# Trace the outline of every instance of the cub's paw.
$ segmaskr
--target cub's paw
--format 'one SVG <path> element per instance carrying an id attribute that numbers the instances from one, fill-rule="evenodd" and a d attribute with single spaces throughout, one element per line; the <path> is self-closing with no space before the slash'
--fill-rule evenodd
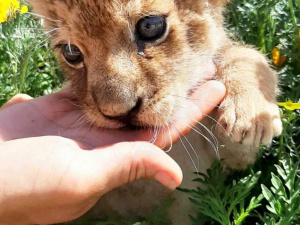
<path id="1" fill-rule="evenodd" d="M 281 135 L 282 129 L 282 123 L 280 117 L 279 109 L 276 103 L 267 101 L 261 93 L 252 93 L 250 94 L 241 94 L 237 96 L 227 96 L 222 103 L 219 110 L 218 119 L 219 123 L 218 128 L 219 133 L 226 138 L 227 137 L 233 142 L 235 142 L 251 146 L 259 146 L 259 144 L 269 145 L 271 142 L 273 137 Z"/>

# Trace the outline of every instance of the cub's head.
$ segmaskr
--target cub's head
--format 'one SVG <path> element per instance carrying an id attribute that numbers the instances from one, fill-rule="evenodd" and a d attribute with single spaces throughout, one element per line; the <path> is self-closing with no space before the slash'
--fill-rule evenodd
<path id="1" fill-rule="evenodd" d="M 53 45 L 57 52 L 67 79 L 89 121 L 99 126 L 115 128 L 122 127 L 126 125 L 143 126 L 162 126 L 190 109 L 186 108 L 187 99 L 198 83 L 214 75 L 213 57 L 225 37 L 222 29 L 221 8 L 226 0 L 63 0 L 30 0 L 36 13 L 43 15 L 52 36 Z"/>

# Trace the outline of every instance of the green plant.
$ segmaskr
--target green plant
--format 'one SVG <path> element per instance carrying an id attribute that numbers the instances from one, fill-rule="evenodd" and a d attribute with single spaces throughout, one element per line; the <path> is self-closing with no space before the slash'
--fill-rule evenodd
<path id="1" fill-rule="evenodd" d="M 231 224 L 240 225 L 250 214 L 253 210 L 259 206 L 262 199 L 262 194 L 257 197 L 253 196 L 249 202 L 247 198 L 251 193 L 252 188 L 256 185 L 261 174 L 258 172 L 238 180 L 239 181 L 234 180 L 230 183 L 226 183 L 227 177 L 223 170 L 220 162 L 215 162 L 207 172 L 207 176 L 206 174 L 199 173 L 199 178 L 195 179 L 194 181 L 199 183 L 197 190 L 179 189 L 184 192 L 185 192 L 191 196 L 191 202 L 198 208 L 198 218 L 192 218 L 195 225 L 204 224 L 210 221 L 214 221 L 220 224 L 225 225 Z"/>
<path id="2" fill-rule="evenodd" d="M 0 23 L 0 105 L 1 105 L 17 93 L 26 93 L 34 97 L 36 97 L 50 93 L 60 87 L 61 81 L 61 73 L 57 62 L 49 44 L 49 37 L 45 34 L 41 24 L 41 20 L 36 18 L 29 14 L 23 14 L 21 15 L 17 13 L 14 18 L 12 18 L 7 22 Z"/>
<path id="3" fill-rule="evenodd" d="M 300 190 L 300 180 L 297 173 L 299 168 L 299 161 L 295 164 L 291 163 L 290 157 L 283 157 L 286 159 L 279 161 L 282 166 L 276 165 L 275 166 L 279 175 L 272 174 L 272 180 L 271 178 L 272 185 L 270 189 L 265 186 L 266 185 L 261 185 L 263 194 L 268 203 L 266 207 L 270 213 L 268 213 L 267 219 L 263 219 L 266 224 L 276 224 L 281 225 L 290 224 L 290 225 L 299 223 L 300 215 L 300 196 L 299 198 Z"/>
<path id="4" fill-rule="evenodd" d="M 217 166 L 213 166 L 208 172 L 207 176 L 201 175 L 202 179 L 196 181 L 201 182 L 197 190 L 185 190 L 192 198 L 192 202 L 197 204 L 199 218 L 205 218 L 201 220 L 194 220 L 195 224 L 267 224 L 278 225 L 286 224 L 291 225 L 300 223 L 300 198 L 299 194 L 300 176 L 299 166 L 300 160 L 300 114 L 298 110 L 293 111 L 283 108 L 281 114 L 283 125 L 283 133 L 279 138 L 274 140 L 272 145 L 268 147 L 261 147 L 260 157 L 256 164 L 242 172 L 234 172 L 228 176 Z M 229 5 L 226 13 L 228 22 L 227 31 L 234 37 L 245 43 L 256 46 L 272 60 L 275 47 L 279 49 L 281 55 L 287 58 L 280 63 L 273 61 L 274 67 L 278 72 L 281 92 L 279 98 L 282 102 L 290 98 L 294 102 L 298 102 L 300 97 L 300 38 L 299 33 L 300 11 L 300 1 L 284 0 L 235 0 Z M 241 204 L 236 204 L 234 199 L 228 200 L 227 193 L 235 193 L 234 198 L 241 199 Z M 248 194 L 242 197 L 243 189 L 250 185 Z M 254 179 L 255 182 L 249 182 L 259 174 L 261 174 L 259 179 Z M 232 185 L 231 180 L 236 180 L 238 185 Z"/>

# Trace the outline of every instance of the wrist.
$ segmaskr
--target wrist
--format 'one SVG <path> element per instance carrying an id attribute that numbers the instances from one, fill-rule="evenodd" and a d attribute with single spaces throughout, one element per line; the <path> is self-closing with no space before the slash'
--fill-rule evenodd
<path id="1" fill-rule="evenodd" d="M 28 213 L 27 204 L 24 200 L 24 193 L 22 192 L 23 188 L 21 184 L 24 184 L 24 182 L 19 182 L 20 177 L 20 173 L 18 170 L 18 166 L 20 163 L 16 162 L 17 166 L 11 163 L 18 161 L 14 149 L 20 149 L 20 147 L 23 142 L 19 144 L 14 141 L 6 141 L 0 140 L 4 142 L 0 144 L 0 156 L 1 160 L 0 167 L 0 171 L 9 171 L 9 173 L 0 173 L 0 225 L 30 225 L 30 216 Z M 9 159 L 13 159 L 12 161 Z"/>
<path id="2" fill-rule="evenodd" d="M 11 198 L 7 196 L 6 191 L 3 191 L 3 187 L 1 188 L 0 186 L 0 225 L 28 225 L 33 224 L 29 222 L 29 217 L 25 215 L 23 211 L 25 209 L 21 209 L 17 203 L 15 198 Z M 5 181 L 0 183 L 5 184 Z"/>
<path id="3" fill-rule="evenodd" d="M 9 212 L 9 210 L 7 210 L 7 206 L 5 205 L 3 206 L 0 201 L 0 225 L 31 225 L 34 223 L 30 223 L 27 217 L 15 211 L 14 210 Z"/>

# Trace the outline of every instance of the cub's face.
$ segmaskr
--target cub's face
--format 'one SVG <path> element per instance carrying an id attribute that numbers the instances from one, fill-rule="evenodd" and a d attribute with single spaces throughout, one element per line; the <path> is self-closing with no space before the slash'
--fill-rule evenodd
<path id="1" fill-rule="evenodd" d="M 199 82 L 214 75 L 213 57 L 218 46 L 221 41 L 221 26 L 210 12 L 214 10 L 208 1 L 158 0 L 90 0 L 31 0 L 36 12 L 47 17 L 46 23 L 52 28 L 53 43 L 72 89 L 89 121 L 103 127 L 117 128 L 128 125 L 141 126 L 162 126 L 188 111 L 187 104 L 187 98 Z"/>

